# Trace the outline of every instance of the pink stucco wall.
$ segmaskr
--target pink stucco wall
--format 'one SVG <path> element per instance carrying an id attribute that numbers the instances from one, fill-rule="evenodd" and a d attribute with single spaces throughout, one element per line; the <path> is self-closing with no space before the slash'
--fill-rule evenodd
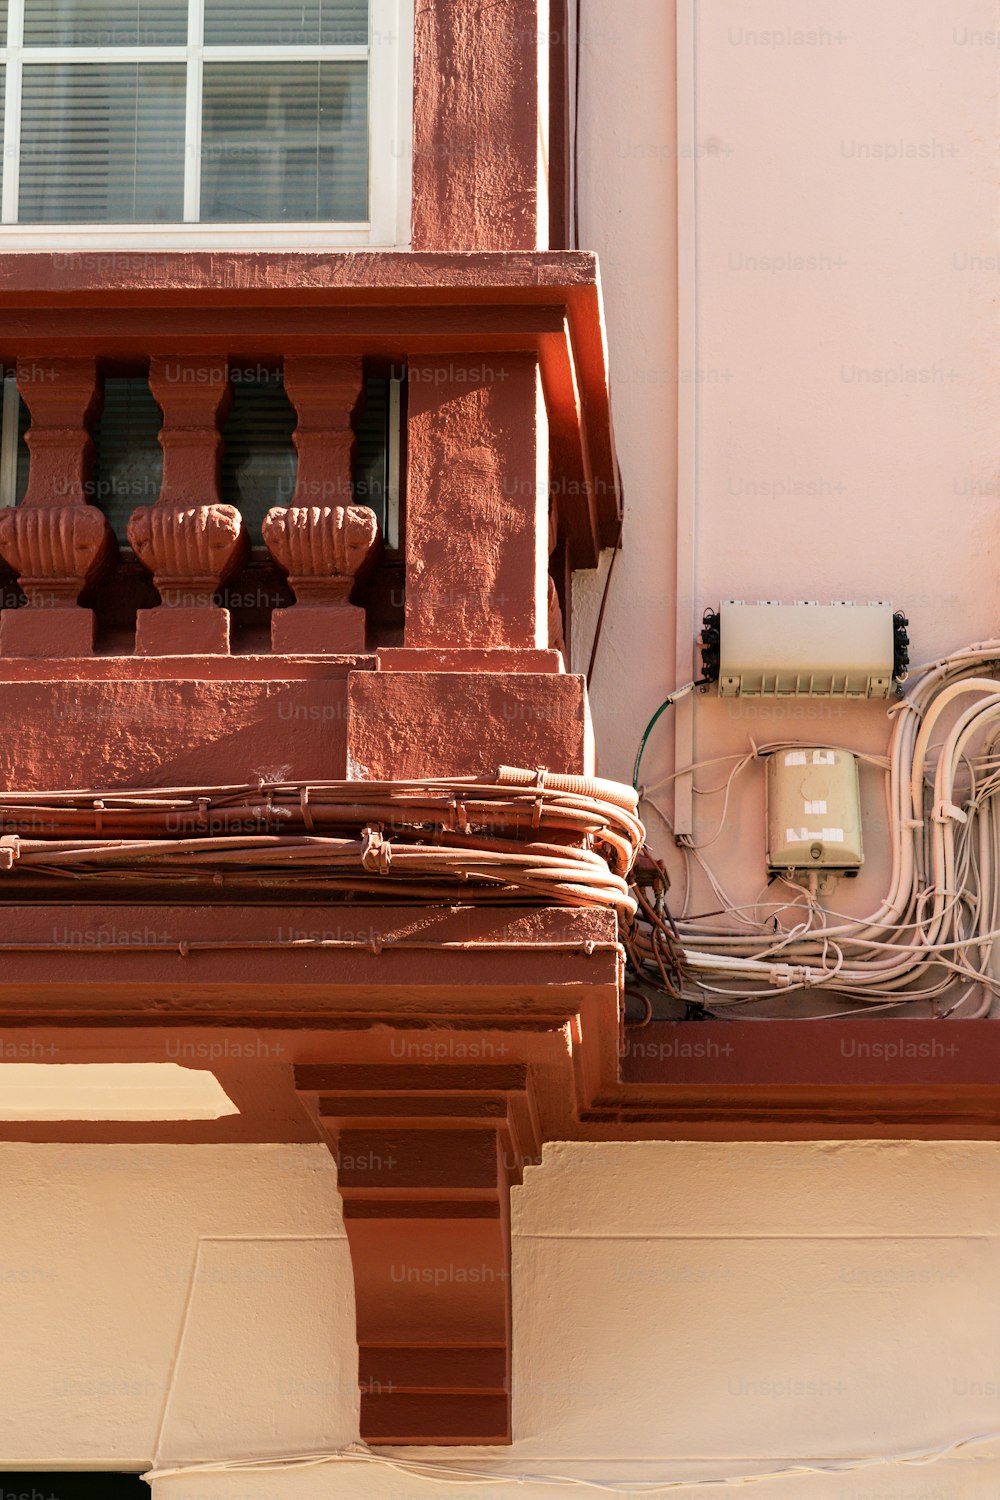
<path id="1" fill-rule="evenodd" d="M 914 662 L 1000 632 L 997 592 L 997 415 L 996 231 L 997 7 L 993 0 L 908 4 L 842 0 L 834 7 L 791 0 L 679 0 L 678 114 L 673 100 L 674 4 L 633 0 L 627 22 L 615 0 L 587 0 L 583 34 L 582 239 L 602 253 L 617 422 L 628 509 L 625 549 L 618 562 L 593 689 L 595 724 L 604 773 L 627 779 L 644 723 L 667 692 L 692 676 L 691 644 L 702 610 L 723 598 L 891 600 L 910 615 Z M 701 699 L 694 710 L 695 757 L 703 760 L 785 737 L 881 752 L 888 736 L 885 706 Z M 762 773 L 754 767 L 742 780 L 710 858 L 735 898 L 750 899 L 763 883 Z M 868 910 L 882 894 L 886 858 L 881 785 L 865 776 L 866 870 L 841 903 Z M 577 661 L 588 656 L 602 575 L 582 575 L 576 595 Z M 651 784 L 673 769 L 674 731 L 664 719 L 652 739 L 642 778 Z M 721 798 L 697 798 L 696 838 L 711 838 L 720 824 Z M 647 808 L 655 846 L 679 867 L 667 827 Z M 703 775 L 704 787 L 722 780 L 717 766 Z"/>

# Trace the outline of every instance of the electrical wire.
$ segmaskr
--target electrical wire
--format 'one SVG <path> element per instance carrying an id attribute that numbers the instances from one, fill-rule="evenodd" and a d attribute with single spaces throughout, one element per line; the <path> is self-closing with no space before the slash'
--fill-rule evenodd
<path id="1" fill-rule="evenodd" d="M 632 786 L 637 792 L 639 788 L 639 773 L 646 746 L 653 729 L 667 709 L 671 707 L 703 683 L 699 681 L 690 683 L 672 693 L 657 709 L 648 723 L 641 739 L 634 766 Z"/>
<path id="2" fill-rule="evenodd" d="M 542 1473 L 492 1472 L 456 1463 L 397 1458 L 374 1452 L 364 1444 L 353 1444 L 335 1452 L 262 1460 L 219 1461 L 156 1469 L 142 1476 L 147 1483 L 199 1473 L 270 1472 L 323 1466 L 336 1463 L 367 1462 L 437 1484 L 544 1485 L 623 1495 L 650 1495 L 701 1488 L 750 1487 L 788 1478 L 854 1473 L 875 1468 L 902 1467 L 930 1467 L 968 1449 L 1000 1442 L 1000 1430 L 954 1440 L 944 1446 L 883 1456 L 875 1455 L 842 1459 L 812 1458 L 780 1468 L 748 1475 L 716 1478 L 607 1483 L 575 1476 Z"/>
<path id="3" fill-rule="evenodd" d="M 633 790 L 608 781 L 501 766 L 494 781 L 461 778 L 395 782 L 270 782 L 222 787 L 50 792 L 0 792 L 0 879 L 8 888 L 61 894 L 84 883 L 113 887 L 225 886 L 234 889 L 367 893 L 434 903 L 529 903 L 608 908 L 629 919 L 639 907 L 628 878 L 644 839 Z"/>
<path id="4" fill-rule="evenodd" d="M 884 774 L 892 866 L 888 887 L 879 908 L 864 917 L 835 913 L 797 878 L 784 880 L 806 893 L 810 915 L 804 924 L 775 934 L 773 912 L 762 921 L 727 895 L 701 851 L 722 836 L 732 783 L 746 766 L 801 745 L 792 741 L 758 746 L 738 757 L 726 782 L 702 792 L 727 796 L 718 833 L 701 846 L 679 839 L 686 860 L 700 867 L 721 910 L 708 918 L 681 918 L 678 964 L 684 975 L 683 998 L 712 1007 L 711 1014 L 794 994 L 822 992 L 843 1002 L 837 1014 L 929 1003 L 937 1016 L 988 1015 L 1000 984 L 990 971 L 1000 918 L 1000 641 L 970 646 L 939 660 L 909 679 L 906 695 L 889 710 L 890 738 L 888 756 L 858 756 Z M 648 925 L 633 938 L 633 948 L 645 957 L 646 977 L 656 981 Z M 663 711 L 694 685 L 687 685 L 661 705 L 642 738 L 636 763 L 635 786 L 645 744 Z M 655 799 L 643 788 L 640 796 L 655 807 Z"/>

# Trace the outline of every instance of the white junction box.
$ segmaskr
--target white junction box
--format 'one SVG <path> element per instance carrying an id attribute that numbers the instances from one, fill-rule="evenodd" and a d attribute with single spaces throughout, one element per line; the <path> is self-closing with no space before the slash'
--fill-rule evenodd
<path id="1" fill-rule="evenodd" d="M 768 867 L 773 872 L 813 870 L 847 873 L 858 870 L 863 863 L 859 777 L 856 756 L 840 749 L 810 747 L 783 750 L 770 756 L 767 763 Z"/>
<path id="2" fill-rule="evenodd" d="M 731 599 L 721 603 L 719 622 L 719 684 L 721 696 L 829 696 L 877 699 L 889 697 L 894 688 L 896 653 L 894 613 L 891 603 L 748 603 Z"/>

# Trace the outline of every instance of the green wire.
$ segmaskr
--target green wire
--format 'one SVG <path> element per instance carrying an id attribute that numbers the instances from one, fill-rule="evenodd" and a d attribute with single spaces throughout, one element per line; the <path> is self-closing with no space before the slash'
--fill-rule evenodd
<path id="1" fill-rule="evenodd" d="M 703 677 L 697 681 L 675 692 L 664 701 L 656 711 L 647 726 L 640 743 L 634 766 L 633 779 L 633 789 L 638 792 L 640 766 L 649 736 L 663 713 L 677 701 L 680 697 L 694 689 L 707 685 L 708 679 Z"/>
<path id="2" fill-rule="evenodd" d="M 639 774 L 642 758 L 651 732 L 662 715 L 675 702 L 674 697 L 670 696 L 665 700 L 653 715 L 642 737 L 634 765 L 633 782 L 633 789 L 638 791 L 639 785 Z"/>

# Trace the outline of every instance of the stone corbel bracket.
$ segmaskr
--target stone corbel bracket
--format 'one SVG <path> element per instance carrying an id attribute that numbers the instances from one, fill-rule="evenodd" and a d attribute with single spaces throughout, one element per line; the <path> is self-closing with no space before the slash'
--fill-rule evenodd
<path id="1" fill-rule="evenodd" d="M 384 1445 L 505 1444 L 511 1442 L 510 1186 L 520 1181 L 524 1165 L 540 1160 L 541 1140 L 528 1067 L 522 1064 L 471 1066 L 422 1064 L 402 1060 L 399 1065 L 297 1066 L 296 1086 L 319 1123 L 338 1162 L 340 1189 L 355 1272 L 363 1437 L 369 1442 Z"/>

